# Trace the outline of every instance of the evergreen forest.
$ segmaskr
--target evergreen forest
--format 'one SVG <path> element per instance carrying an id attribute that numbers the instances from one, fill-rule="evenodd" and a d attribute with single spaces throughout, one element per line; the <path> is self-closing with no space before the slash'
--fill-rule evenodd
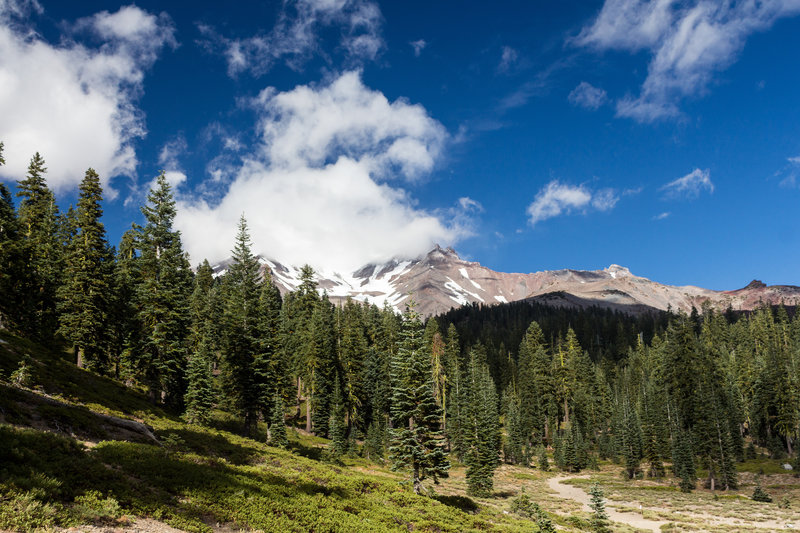
<path id="1" fill-rule="evenodd" d="M 492 497 L 496 472 L 502 464 L 575 473 L 612 463 L 626 480 L 670 479 L 683 491 L 735 491 L 741 483 L 738 465 L 760 453 L 797 466 L 800 431 L 800 317 L 790 308 L 765 306 L 751 312 L 720 311 L 707 307 L 686 312 L 658 312 L 630 315 L 596 307 L 580 310 L 522 302 L 491 306 L 466 306 L 435 317 L 422 317 L 416 312 L 413 293 L 404 311 L 353 300 L 335 303 L 318 287 L 312 267 L 304 267 L 300 286 L 283 295 L 255 256 L 244 215 L 231 248 L 232 263 L 222 274 L 214 271 L 208 260 L 192 266 L 173 225 L 177 205 L 163 172 L 156 180 L 142 209 L 143 224 L 133 224 L 116 246 L 109 242 L 102 220 L 102 189 L 97 172 L 87 169 L 76 206 L 61 211 L 47 183 L 46 160 L 36 153 L 15 194 L 0 182 L 0 328 L 44 346 L 60 346 L 72 354 L 71 365 L 141 392 L 153 406 L 182 419 L 187 426 L 208 427 L 219 411 L 231 416 L 236 434 L 286 449 L 292 432 L 325 439 L 325 455 L 331 459 L 355 456 L 386 464 L 403 475 L 410 492 L 427 495 L 457 465 L 465 465 L 468 495 Z M 31 362 L 24 359 L 3 381 L 23 387 L 31 383 Z"/>

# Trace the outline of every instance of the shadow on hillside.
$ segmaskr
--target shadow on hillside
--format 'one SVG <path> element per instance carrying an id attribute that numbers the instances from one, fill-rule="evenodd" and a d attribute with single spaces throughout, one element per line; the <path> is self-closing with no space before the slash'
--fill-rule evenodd
<path id="1" fill-rule="evenodd" d="M 28 354 L 34 361 L 32 380 L 32 388 L 36 388 L 49 395 L 59 396 L 70 402 L 99 405 L 108 410 L 130 416 L 152 416 L 174 418 L 160 408 L 152 404 L 142 392 L 130 388 L 108 377 L 99 375 L 77 367 L 66 352 L 57 352 L 25 339 L 12 335 L 7 332 L 0 332 L 0 371 L 6 376 L 17 369 L 23 357 Z"/>

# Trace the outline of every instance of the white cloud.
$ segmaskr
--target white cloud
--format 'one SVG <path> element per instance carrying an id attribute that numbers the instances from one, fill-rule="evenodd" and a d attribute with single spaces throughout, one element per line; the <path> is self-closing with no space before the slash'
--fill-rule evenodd
<path id="1" fill-rule="evenodd" d="M 409 43 L 413 50 L 415 56 L 418 57 L 420 56 L 423 49 L 427 46 L 427 42 L 423 39 L 419 39 Z"/>
<path id="2" fill-rule="evenodd" d="M 613 189 L 603 189 L 593 192 L 584 186 L 573 186 L 560 183 L 557 179 L 547 184 L 536 196 L 534 200 L 528 207 L 529 223 L 534 227 L 538 222 L 564 214 L 570 214 L 576 211 L 585 213 L 590 208 L 600 211 L 607 211 L 614 208 L 618 201 L 618 197 Z"/>
<path id="3" fill-rule="evenodd" d="M 715 73 L 724 69 L 734 62 L 750 34 L 769 29 L 776 20 L 800 13 L 800 2 L 796 0 L 772 0 L 732 2 L 720 2 L 709 0 L 691 0 L 685 3 L 674 0 L 606 0 L 598 16 L 590 26 L 585 27 L 572 42 L 602 51 L 612 49 L 633 52 L 648 50 L 652 53 L 647 74 L 639 95 L 625 97 L 617 103 L 617 115 L 647 122 L 680 115 L 678 104 L 682 98 L 699 95 L 706 91 Z"/>
<path id="4" fill-rule="evenodd" d="M 483 206 L 477 201 L 471 198 L 467 197 L 461 197 L 458 201 L 459 205 L 464 212 L 483 212 Z"/>
<path id="5" fill-rule="evenodd" d="M 653 220 L 663 220 L 669 217 L 672 214 L 669 212 L 663 212 L 659 214 L 654 216 L 653 215 Z"/>
<path id="6" fill-rule="evenodd" d="M 791 163 L 798 165 L 800 165 L 800 156 L 795 156 L 797 157 L 792 157 L 786 159 Z"/>
<path id="7" fill-rule="evenodd" d="M 389 102 L 383 94 L 365 87 L 358 72 L 349 72 L 321 86 L 300 86 L 284 93 L 268 88 L 252 103 L 259 115 L 260 146 L 247 156 L 221 199 L 213 205 L 203 199 L 180 199 L 176 226 L 182 231 L 184 243 L 194 263 L 204 258 L 215 261 L 229 256 L 238 218 L 244 212 L 250 226 L 255 251 L 291 264 L 305 264 L 347 272 L 371 262 L 384 261 L 395 256 L 415 257 L 428 251 L 434 243 L 451 244 L 470 232 L 452 209 L 437 215 L 417 208 L 407 192 L 385 181 L 395 177 L 415 179 L 432 169 L 447 134 L 441 124 L 429 117 L 423 107 L 400 100 Z M 463 213 L 477 208 L 474 200 L 462 199 L 455 211 Z"/>
<path id="8" fill-rule="evenodd" d="M 35 3 L 4 3 L 0 5 L 0 137 L 5 143 L 8 166 L 2 167 L 2 178 L 19 179 L 25 174 L 30 157 L 37 151 L 45 158 L 49 171 L 47 177 L 51 186 L 58 190 L 77 185 L 88 167 L 95 167 L 107 187 L 110 177 L 134 174 L 138 162 L 131 141 L 145 135 L 144 117 L 135 104 L 142 91 L 143 76 L 165 46 L 175 44 L 172 24 L 166 15 L 155 16 L 133 6 L 123 7 L 115 13 L 105 11 L 78 21 L 71 30 L 76 34 L 87 33 L 103 41 L 99 47 L 91 48 L 72 41 L 53 46 L 22 23 L 10 23 L 9 18 L 25 11 L 19 5 L 39 6 Z"/>
<path id="9" fill-rule="evenodd" d="M 703 190 L 707 190 L 709 193 L 713 193 L 715 187 L 710 179 L 710 174 L 709 170 L 694 169 L 691 173 L 676 179 L 662 186 L 659 190 L 664 191 L 667 196 L 675 198 L 681 197 L 690 198 L 697 198 Z"/>
<path id="10" fill-rule="evenodd" d="M 582 81 L 576 88 L 572 90 L 568 96 L 569 102 L 577 106 L 583 107 L 587 109 L 596 110 L 607 102 L 607 94 L 605 90 L 593 86 L 587 82 Z"/>
<path id="11" fill-rule="evenodd" d="M 507 46 L 503 46 L 501 55 L 501 59 L 499 64 L 497 68 L 498 72 L 506 73 L 517 63 L 519 56 L 518 52 L 514 48 Z"/>
<path id="12" fill-rule="evenodd" d="M 227 60 L 229 75 L 233 77 L 247 71 L 257 76 L 263 75 L 271 69 L 276 62 L 283 61 L 291 68 L 298 70 L 314 55 L 324 55 L 320 43 L 320 33 L 329 28 L 338 28 L 342 33 L 339 44 L 350 61 L 374 60 L 385 46 L 381 33 L 382 15 L 377 4 L 369 0 L 298 0 L 294 2 L 285 2 L 277 21 L 271 32 L 241 39 L 225 38 L 209 25 L 200 24 L 199 29 L 206 39 L 203 43 L 207 48 L 221 52 Z"/>

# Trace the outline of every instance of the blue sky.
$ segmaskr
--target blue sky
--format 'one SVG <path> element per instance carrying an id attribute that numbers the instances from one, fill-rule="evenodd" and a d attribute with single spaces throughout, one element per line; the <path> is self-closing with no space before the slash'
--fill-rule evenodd
<path id="1" fill-rule="evenodd" d="M 0 178 L 11 183 L 23 175 L 33 151 L 41 151 L 49 166 L 48 179 L 64 207 L 74 202 L 83 172 L 91 165 L 100 172 L 107 189 L 105 222 L 112 242 L 135 220 L 152 179 L 163 168 L 174 185 L 180 208 L 177 223 L 194 263 L 227 257 L 240 213 L 248 217 L 256 250 L 280 260 L 344 271 L 397 255 L 418 256 L 438 241 L 495 270 L 524 272 L 562 268 L 597 269 L 618 262 L 637 274 L 665 283 L 733 290 L 757 277 L 768 283 L 800 284 L 800 0 L 746 2 L 606 0 L 562 3 L 514 2 L 375 2 L 371 0 L 303 0 L 288 2 L 177 2 L 72 2 L 0 0 L 0 134 L 8 166 L 0 168 Z"/>

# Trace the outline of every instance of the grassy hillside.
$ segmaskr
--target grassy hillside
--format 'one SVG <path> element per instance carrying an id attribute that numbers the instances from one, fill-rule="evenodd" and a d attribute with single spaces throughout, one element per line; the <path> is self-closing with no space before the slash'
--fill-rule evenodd
<path id="1" fill-rule="evenodd" d="M 386 468 L 375 474 L 361 472 L 355 467 L 315 460 L 323 455 L 312 438 L 301 438 L 293 432 L 291 450 L 285 451 L 231 433 L 232 422 L 219 412 L 211 429 L 187 425 L 180 419 L 150 405 L 143 394 L 75 367 L 66 354 L 51 351 L 28 341 L 0 332 L 0 371 L 5 382 L 0 387 L 0 528 L 16 530 L 72 526 L 89 523 L 123 524 L 135 517 L 149 517 L 188 531 L 211 531 L 220 524 L 266 531 L 537 531 L 535 524 L 487 505 L 483 508 L 463 497 L 441 495 L 437 499 L 415 496 Z M 13 387 L 7 382 L 26 354 L 31 358 L 32 377 L 28 388 Z M 139 432 L 119 425 L 120 419 L 135 419 L 144 423 Z M 158 442 L 147 436 L 151 429 Z"/>
<path id="2" fill-rule="evenodd" d="M 289 451 L 263 445 L 265 431 L 260 427 L 255 440 L 237 436 L 238 421 L 218 411 L 210 427 L 187 425 L 176 416 L 152 406 L 142 393 L 75 367 L 69 354 L 53 351 L 0 331 L 0 530 L 51 530 L 91 524 L 102 526 L 135 526 L 140 530 L 168 532 L 167 524 L 185 531 L 232 531 L 237 529 L 286 532 L 461 531 L 538 531 L 535 512 L 514 507 L 522 491 L 542 507 L 561 531 L 592 531 L 585 492 L 595 481 L 604 489 L 614 522 L 613 531 L 629 532 L 654 530 L 713 532 L 782 530 L 800 522 L 800 480 L 765 456 L 739 464 L 740 490 L 726 494 L 700 489 L 688 495 L 679 492 L 675 479 L 622 481 L 619 465 L 601 461 L 600 470 L 568 475 L 506 465 L 498 469 L 493 497 L 478 500 L 466 497 L 465 467 L 456 464 L 432 497 L 415 496 L 404 482 L 404 476 L 385 465 L 350 456 L 334 462 L 325 451 L 326 440 L 291 431 Z M 27 355 L 33 372 L 28 387 L 11 386 L 10 377 Z M 775 500 L 771 503 L 754 502 L 749 497 L 759 481 Z"/>

